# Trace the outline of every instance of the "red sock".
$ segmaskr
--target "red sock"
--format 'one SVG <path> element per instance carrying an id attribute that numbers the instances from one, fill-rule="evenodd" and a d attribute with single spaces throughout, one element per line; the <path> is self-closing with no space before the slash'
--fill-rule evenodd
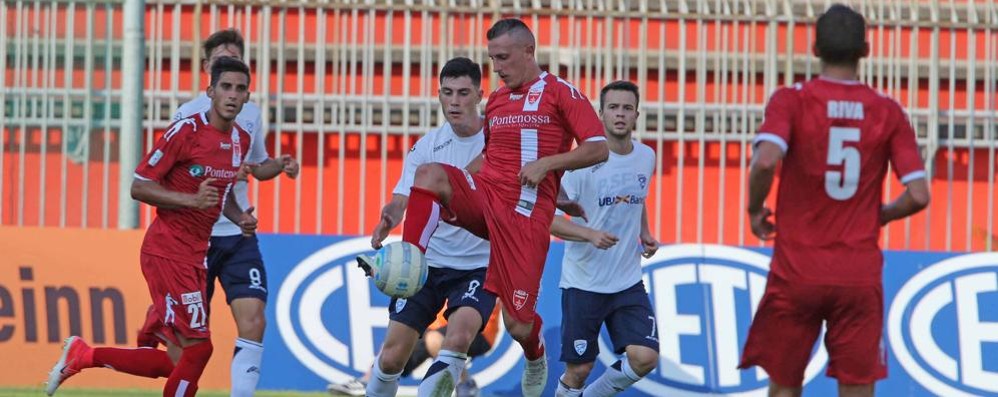
<path id="1" fill-rule="evenodd" d="M 425 189 L 414 186 L 412 186 L 406 210 L 403 227 L 403 241 L 411 243 L 417 246 L 425 253 L 429 240 L 439 223 L 440 219 L 441 206 L 438 197 L 435 193 Z"/>
<path id="2" fill-rule="evenodd" d="M 543 341 L 540 336 L 543 324 L 542 318 L 535 311 L 534 318 L 530 335 L 527 339 L 520 343 L 526 358 L 531 361 L 536 360 L 544 356 L 545 352 Z"/>
<path id="3" fill-rule="evenodd" d="M 165 351 L 152 348 L 112 348 L 102 347 L 93 349 L 92 362 L 94 367 L 109 367 L 117 371 L 150 378 L 168 377 L 175 367 Z"/>
<path id="4" fill-rule="evenodd" d="M 192 397 L 196 395 L 198 381 L 211 356 L 213 348 L 210 339 L 206 341 L 192 345 L 183 349 L 183 352 L 179 361 L 170 375 L 165 386 L 163 394 L 164 397 L 175 397 L 179 396 L 188 397 Z"/>

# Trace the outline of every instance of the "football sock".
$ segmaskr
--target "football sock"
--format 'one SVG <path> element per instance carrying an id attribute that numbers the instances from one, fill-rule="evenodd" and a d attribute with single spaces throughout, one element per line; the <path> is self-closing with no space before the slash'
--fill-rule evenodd
<path id="1" fill-rule="evenodd" d="M 440 350 L 436 359 L 432 364 L 420 384 L 418 390 L 418 396 L 423 397 L 448 397 L 452 395 L 455 387 L 465 366 L 467 358 L 467 354 L 446 350 Z"/>
<path id="2" fill-rule="evenodd" d="M 168 379 L 163 392 L 164 397 L 191 397 L 196 396 L 198 381 L 212 353 L 213 347 L 209 339 L 204 341 L 184 348 L 179 361 L 173 370 Z"/>
<path id="3" fill-rule="evenodd" d="M 564 375 L 559 379 L 558 385 L 555 396 L 558 397 L 581 397 L 583 390 L 581 389 L 573 389 L 566 385 L 563 381 Z"/>
<path id="4" fill-rule="evenodd" d="M 366 396 L 371 397 L 393 397 L 397 394 L 399 379 L 401 373 L 391 374 L 384 374 L 380 368 L 380 359 L 377 359 L 372 369 L 372 373 L 366 389 Z"/>
<path id="5" fill-rule="evenodd" d="M 230 370 L 231 384 L 231 397 L 253 397 L 260 377 L 260 370 L 262 358 L 263 347 L 261 343 L 237 337 Z"/>
<path id="6" fill-rule="evenodd" d="M 425 252 L 430 238 L 440 222 L 440 212 L 441 208 L 438 196 L 434 193 L 428 190 L 413 186 L 411 190 L 406 210 L 403 226 L 403 241 L 411 243 L 418 246 L 421 251 Z"/>
<path id="7" fill-rule="evenodd" d="M 526 358 L 531 361 L 535 361 L 544 356 L 545 350 L 543 340 L 540 336 L 543 324 L 542 318 L 535 311 L 533 325 L 529 337 L 520 343 Z"/>
<path id="8" fill-rule="evenodd" d="M 583 390 L 586 397 L 606 397 L 613 396 L 629 387 L 641 379 L 631 368 L 626 358 L 623 360 L 618 360 L 613 364 L 594 382 Z"/>
<path id="9" fill-rule="evenodd" d="M 165 351 L 152 348 L 116 348 L 101 347 L 93 349 L 92 358 L 92 367 L 106 367 L 124 373 L 151 378 L 168 377 L 174 369 L 174 365 Z"/>

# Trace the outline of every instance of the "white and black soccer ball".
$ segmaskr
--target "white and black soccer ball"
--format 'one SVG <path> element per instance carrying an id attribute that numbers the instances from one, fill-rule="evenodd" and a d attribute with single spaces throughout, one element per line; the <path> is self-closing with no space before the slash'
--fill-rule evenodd
<path id="1" fill-rule="evenodd" d="M 384 245 L 373 258 L 373 280 L 377 288 L 388 296 L 399 298 L 407 298 L 416 294 L 425 284 L 428 274 L 428 267 L 425 257 L 418 247 L 408 242 L 400 241 Z"/>

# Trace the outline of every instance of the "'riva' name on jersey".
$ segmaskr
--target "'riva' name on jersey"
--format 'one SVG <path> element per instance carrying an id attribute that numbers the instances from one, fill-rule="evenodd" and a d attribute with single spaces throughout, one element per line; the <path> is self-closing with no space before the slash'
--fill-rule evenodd
<path id="1" fill-rule="evenodd" d="M 229 170 L 217 169 L 210 166 L 207 166 L 205 170 L 205 175 L 208 177 L 220 179 L 228 179 L 235 178 L 237 174 L 237 171 Z"/>
<path id="2" fill-rule="evenodd" d="M 828 118 L 835 119 L 840 119 L 863 120 L 864 118 L 863 104 L 861 102 L 841 101 L 829 101 L 827 104 L 827 111 Z"/>
<path id="3" fill-rule="evenodd" d="M 522 115 L 513 115 L 493 117 L 489 119 L 489 128 L 495 128 L 513 124 L 522 124 L 520 125 L 529 124 L 547 124 L 551 122 L 549 115 L 520 114 Z"/>

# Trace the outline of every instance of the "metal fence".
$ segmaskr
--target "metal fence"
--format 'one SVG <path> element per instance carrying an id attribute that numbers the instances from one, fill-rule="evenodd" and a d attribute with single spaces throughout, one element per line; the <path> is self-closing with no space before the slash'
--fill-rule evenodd
<path id="1" fill-rule="evenodd" d="M 744 209 L 749 146 L 768 94 L 778 86 L 813 77 L 820 66 L 810 54 L 814 18 L 831 2 L 793 1 L 648 1 L 547 0 L 435 1 L 145 1 L 144 147 L 166 127 L 174 109 L 201 91 L 199 43 L 213 31 L 233 26 L 241 30 L 248 41 L 246 58 L 254 71 L 254 100 L 262 107 L 271 155 L 290 153 L 304 162 L 302 177 L 252 185 L 251 199 L 258 204 L 263 229 L 274 232 L 364 234 L 377 222 L 377 211 L 389 196 L 407 148 L 415 138 L 443 120 L 436 99 L 436 71 L 450 56 L 468 56 L 484 65 L 486 93 L 498 85 L 489 72 L 484 36 L 493 19 L 519 15 L 533 28 L 539 40 L 538 57 L 544 67 L 573 82 L 593 99 L 604 84 L 615 79 L 632 79 L 643 89 L 637 136 L 656 150 L 660 159 L 648 204 L 654 230 L 663 242 L 759 244 L 748 232 Z M 121 2 L 63 1 L 0 2 L 4 33 L 0 40 L 0 145 L 0 226 L 114 227 L 116 223 L 121 104 L 137 99 L 122 95 L 123 21 Z M 975 2 L 849 1 L 867 16 L 872 54 L 862 65 L 862 79 L 899 100 L 909 111 L 932 176 L 934 201 L 926 213 L 887 228 L 883 239 L 889 248 L 952 250 L 992 250 L 996 200 L 994 196 L 998 70 L 998 4 L 992 0 Z M 884 196 L 896 196 L 901 186 L 888 182 Z M 143 208 L 143 225 L 152 217 L 149 208 Z"/>

